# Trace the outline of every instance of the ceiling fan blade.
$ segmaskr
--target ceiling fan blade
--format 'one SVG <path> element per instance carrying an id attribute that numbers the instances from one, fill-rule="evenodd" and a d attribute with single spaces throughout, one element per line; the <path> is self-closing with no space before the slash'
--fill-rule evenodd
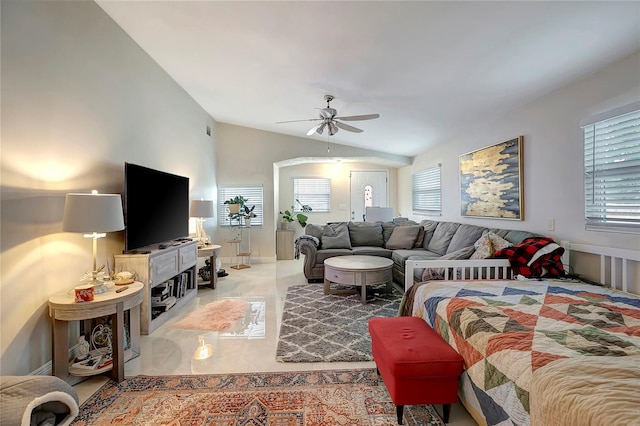
<path id="1" fill-rule="evenodd" d="M 335 117 L 335 119 L 338 119 L 346 121 L 356 121 L 365 120 L 376 119 L 380 117 L 380 114 L 367 114 L 363 115 L 348 116 L 340 117 Z"/>
<path id="2" fill-rule="evenodd" d="M 335 121 L 336 126 L 344 130 L 350 131 L 352 132 L 359 133 L 363 132 L 363 130 L 346 124 L 338 121 Z"/>
<path id="3" fill-rule="evenodd" d="M 313 127 L 307 132 L 307 136 L 310 136 L 318 130 L 323 124 L 324 123 L 321 123 Z"/>
<path id="4" fill-rule="evenodd" d="M 321 118 L 310 118 L 312 119 L 295 120 L 285 121 L 281 121 L 274 123 L 277 124 L 290 123 L 297 122 L 314 121 L 318 121 L 323 119 Z"/>

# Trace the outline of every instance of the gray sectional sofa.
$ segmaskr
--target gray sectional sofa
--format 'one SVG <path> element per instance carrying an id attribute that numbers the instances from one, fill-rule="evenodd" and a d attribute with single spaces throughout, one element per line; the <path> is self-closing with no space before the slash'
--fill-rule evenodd
<path id="1" fill-rule="evenodd" d="M 393 280 L 404 287 L 405 276 L 405 262 L 409 260 L 452 259 L 466 259 L 473 255 L 475 242 L 486 232 L 493 232 L 513 244 L 519 243 L 526 238 L 539 235 L 525 231 L 489 228 L 468 224 L 424 220 L 419 223 L 408 220 L 385 222 L 345 222 L 331 223 L 323 226 L 308 224 L 305 230 L 306 235 L 296 239 L 296 251 L 304 255 L 304 273 L 309 283 L 324 280 L 324 260 L 330 257 L 348 255 L 370 255 L 387 257 L 393 260 Z M 411 227 L 398 231 L 394 233 L 395 227 Z M 412 235 L 415 241 L 411 240 Z"/>

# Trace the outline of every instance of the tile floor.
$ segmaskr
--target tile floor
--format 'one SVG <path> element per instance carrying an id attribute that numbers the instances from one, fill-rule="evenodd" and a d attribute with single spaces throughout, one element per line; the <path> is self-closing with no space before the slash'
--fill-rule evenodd
<path id="1" fill-rule="evenodd" d="M 203 286 L 199 287 L 198 296 L 176 316 L 149 335 L 141 337 L 141 355 L 125 363 L 125 375 L 174 375 L 293 371 L 335 369 L 374 368 L 374 362 L 314 363 L 283 363 L 275 361 L 275 355 L 283 306 L 288 286 L 296 284 L 306 284 L 302 269 L 302 259 L 271 263 L 253 264 L 251 268 L 240 270 L 231 269 L 228 264 L 222 266 L 230 275 L 219 279 L 216 290 Z M 210 302 L 226 298 L 238 298 L 255 303 L 255 307 L 264 308 L 264 325 L 259 325 L 250 330 L 236 330 L 235 334 L 172 328 L 173 323 L 183 318 L 191 311 Z M 75 385 L 82 404 L 107 380 L 101 376 L 97 376 Z M 455 404 L 452 408 L 449 425 L 472 425 L 476 424 L 461 404 Z M 199 343 L 199 336 L 204 336 L 205 342 L 215 346 L 214 356 L 204 361 L 192 360 Z"/>

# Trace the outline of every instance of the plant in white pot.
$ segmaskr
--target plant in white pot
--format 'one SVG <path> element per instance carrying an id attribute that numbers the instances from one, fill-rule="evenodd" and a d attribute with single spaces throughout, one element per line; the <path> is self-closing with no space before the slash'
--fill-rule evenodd
<path id="1" fill-rule="evenodd" d="M 243 214 L 245 221 L 245 226 L 250 227 L 251 225 L 251 219 L 257 216 L 254 212 L 253 212 L 255 208 L 255 205 L 254 205 L 250 207 L 246 205 L 244 205 L 242 214 Z"/>
<path id="2" fill-rule="evenodd" d="M 307 225 L 308 216 L 302 213 L 294 214 L 294 206 L 291 206 L 289 210 L 281 211 L 280 213 L 282 216 L 281 229 L 288 229 L 290 223 L 296 220 L 301 226 L 303 228 Z M 295 199 L 296 203 L 300 204 L 302 212 L 311 212 L 312 208 L 307 205 L 302 205 L 299 200 Z"/>

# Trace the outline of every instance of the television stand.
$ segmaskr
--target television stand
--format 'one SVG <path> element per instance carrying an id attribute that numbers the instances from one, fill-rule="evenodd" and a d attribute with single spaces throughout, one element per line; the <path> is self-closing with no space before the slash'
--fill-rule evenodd
<path id="1" fill-rule="evenodd" d="M 160 249 L 146 248 L 120 255 L 115 255 L 115 271 L 127 271 L 135 274 L 136 280 L 144 284 L 140 318 L 140 332 L 144 335 L 150 334 L 161 325 L 171 318 L 183 307 L 197 296 L 197 242 L 193 241 L 177 245 L 170 244 L 163 244 L 166 248 Z M 154 293 L 158 292 L 161 288 L 167 288 L 167 297 L 175 297 L 175 304 L 168 304 L 154 303 L 152 299 Z M 162 286 L 154 291 L 157 286 Z"/>

